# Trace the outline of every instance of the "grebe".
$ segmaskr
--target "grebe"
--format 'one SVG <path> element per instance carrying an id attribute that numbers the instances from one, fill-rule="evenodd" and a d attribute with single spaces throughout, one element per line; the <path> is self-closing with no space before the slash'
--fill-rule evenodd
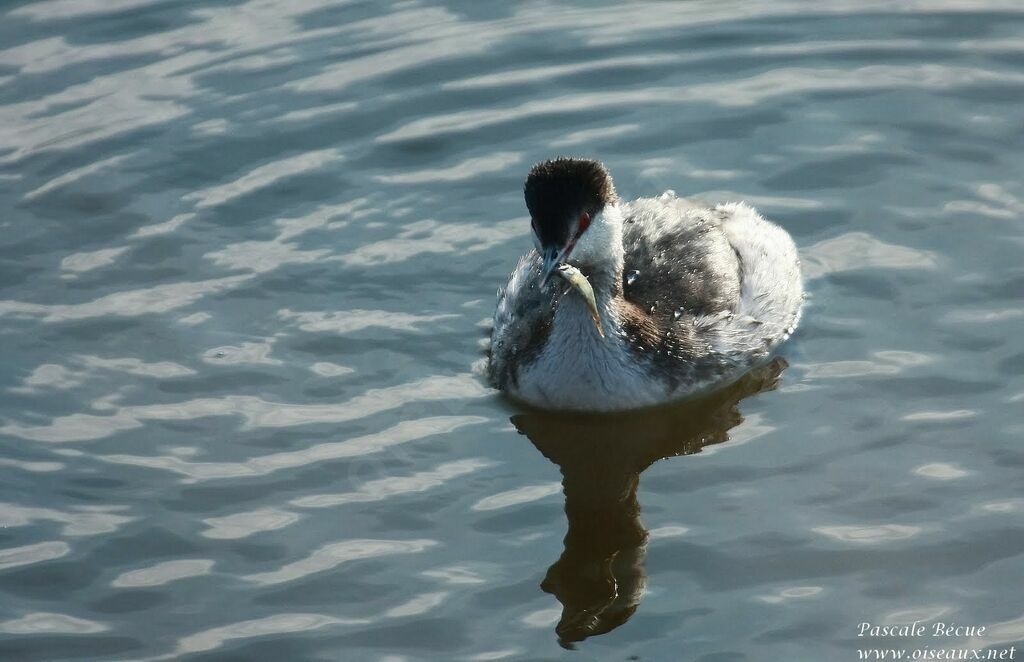
<path id="1" fill-rule="evenodd" d="M 770 357 L 772 350 L 793 332 L 801 314 L 803 294 L 798 253 L 789 234 L 742 202 L 704 207 L 667 192 L 659 197 L 621 201 L 606 166 L 595 160 L 561 157 L 539 163 L 530 170 L 524 188 L 536 250 L 522 257 L 499 296 L 492 327 L 488 369 L 493 383 L 515 399 L 549 410 L 612 411 L 658 405 L 727 384 Z"/>

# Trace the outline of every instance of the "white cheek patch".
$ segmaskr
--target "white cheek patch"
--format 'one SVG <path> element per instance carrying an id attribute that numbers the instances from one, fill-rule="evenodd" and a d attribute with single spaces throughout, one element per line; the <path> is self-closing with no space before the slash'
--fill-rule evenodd
<path id="1" fill-rule="evenodd" d="M 592 265 L 614 264 L 618 255 L 622 253 L 622 227 L 623 219 L 621 210 L 615 205 L 607 205 L 603 210 L 594 216 L 590 225 L 577 242 L 571 257 L 571 261 L 579 264 Z"/>

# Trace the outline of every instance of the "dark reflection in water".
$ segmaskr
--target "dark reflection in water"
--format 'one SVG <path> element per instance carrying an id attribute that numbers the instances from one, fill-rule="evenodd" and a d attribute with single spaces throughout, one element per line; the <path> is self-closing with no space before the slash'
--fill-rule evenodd
<path id="1" fill-rule="evenodd" d="M 556 630 L 560 645 L 568 647 L 591 636 L 607 633 L 631 619 L 644 594 L 647 576 L 644 565 L 648 534 L 640 517 L 641 507 L 637 497 L 641 473 L 660 459 L 697 453 L 705 446 L 728 441 L 729 431 L 743 421 L 738 403 L 748 396 L 774 389 L 787 363 L 779 357 L 755 370 L 724 390 L 668 408 L 612 415 L 571 415 L 534 411 L 512 417 L 513 425 L 561 470 L 568 528 L 561 557 L 549 568 L 540 588 L 556 597 L 564 608 Z"/>

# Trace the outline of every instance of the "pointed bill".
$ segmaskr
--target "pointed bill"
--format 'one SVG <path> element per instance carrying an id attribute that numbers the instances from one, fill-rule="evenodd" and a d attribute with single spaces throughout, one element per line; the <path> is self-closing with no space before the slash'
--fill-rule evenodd
<path id="1" fill-rule="evenodd" d="M 589 281 L 580 270 L 568 264 L 561 264 L 556 268 L 559 275 L 568 282 L 573 289 L 577 291 L 584 300 L 592 317 L 599 334 L 604 337 L 604 333 L 599 311 L 593 289 Z"/>

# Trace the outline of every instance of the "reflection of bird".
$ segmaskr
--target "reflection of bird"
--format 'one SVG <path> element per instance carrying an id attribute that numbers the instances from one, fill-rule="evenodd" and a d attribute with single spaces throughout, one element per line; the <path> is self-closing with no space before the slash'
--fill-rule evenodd
<path id="1" fill-rule="evenodd" d="M 498 302 L 491 339 L 489 370 L 495 384 L 515 397 L 536 406 L 553 409 L 598 411 L 619 410 L 658 404 L 731 381 L 769 355 L 772 349 L 791 334 L 800 316 L 802 288 L 797 250 L 787 233 L 742 203 L 705 208 L 666 192 L 662 197 L 621 202 L 606 168 L 597 161 L 561 158 L 537 164 L 526 179 L 525 194 L 537 250 L 520 260 Z M 553 273 L 562 277 L 554 285 L 547 283 Z"/>
<path id="2" fill-rule="evenodd" d="M 645 561 L 647 532 L 641 521 L 637 492 L 640 473 L 660 458 L 697 453 L 706 445 L 727 441 L 729 430 L 743 420 L 737 405 L 742 398 L 774 388 L 786 362 L 779 358 L 754 370 L 734 384 L 711 395 L 668 408 L 640 413 L 590 415 L 535 412 L 513 416 L 513 424 L 550 460 L 561 468 L 568 528 L 561 557 L 549 569 L 541 586 L 544 591 L 554 594 L 564 607 L 555 632 L 565 647 L 591 636 L 605 633 L 625 623 L 637 609 L 646 585 Z"/>

